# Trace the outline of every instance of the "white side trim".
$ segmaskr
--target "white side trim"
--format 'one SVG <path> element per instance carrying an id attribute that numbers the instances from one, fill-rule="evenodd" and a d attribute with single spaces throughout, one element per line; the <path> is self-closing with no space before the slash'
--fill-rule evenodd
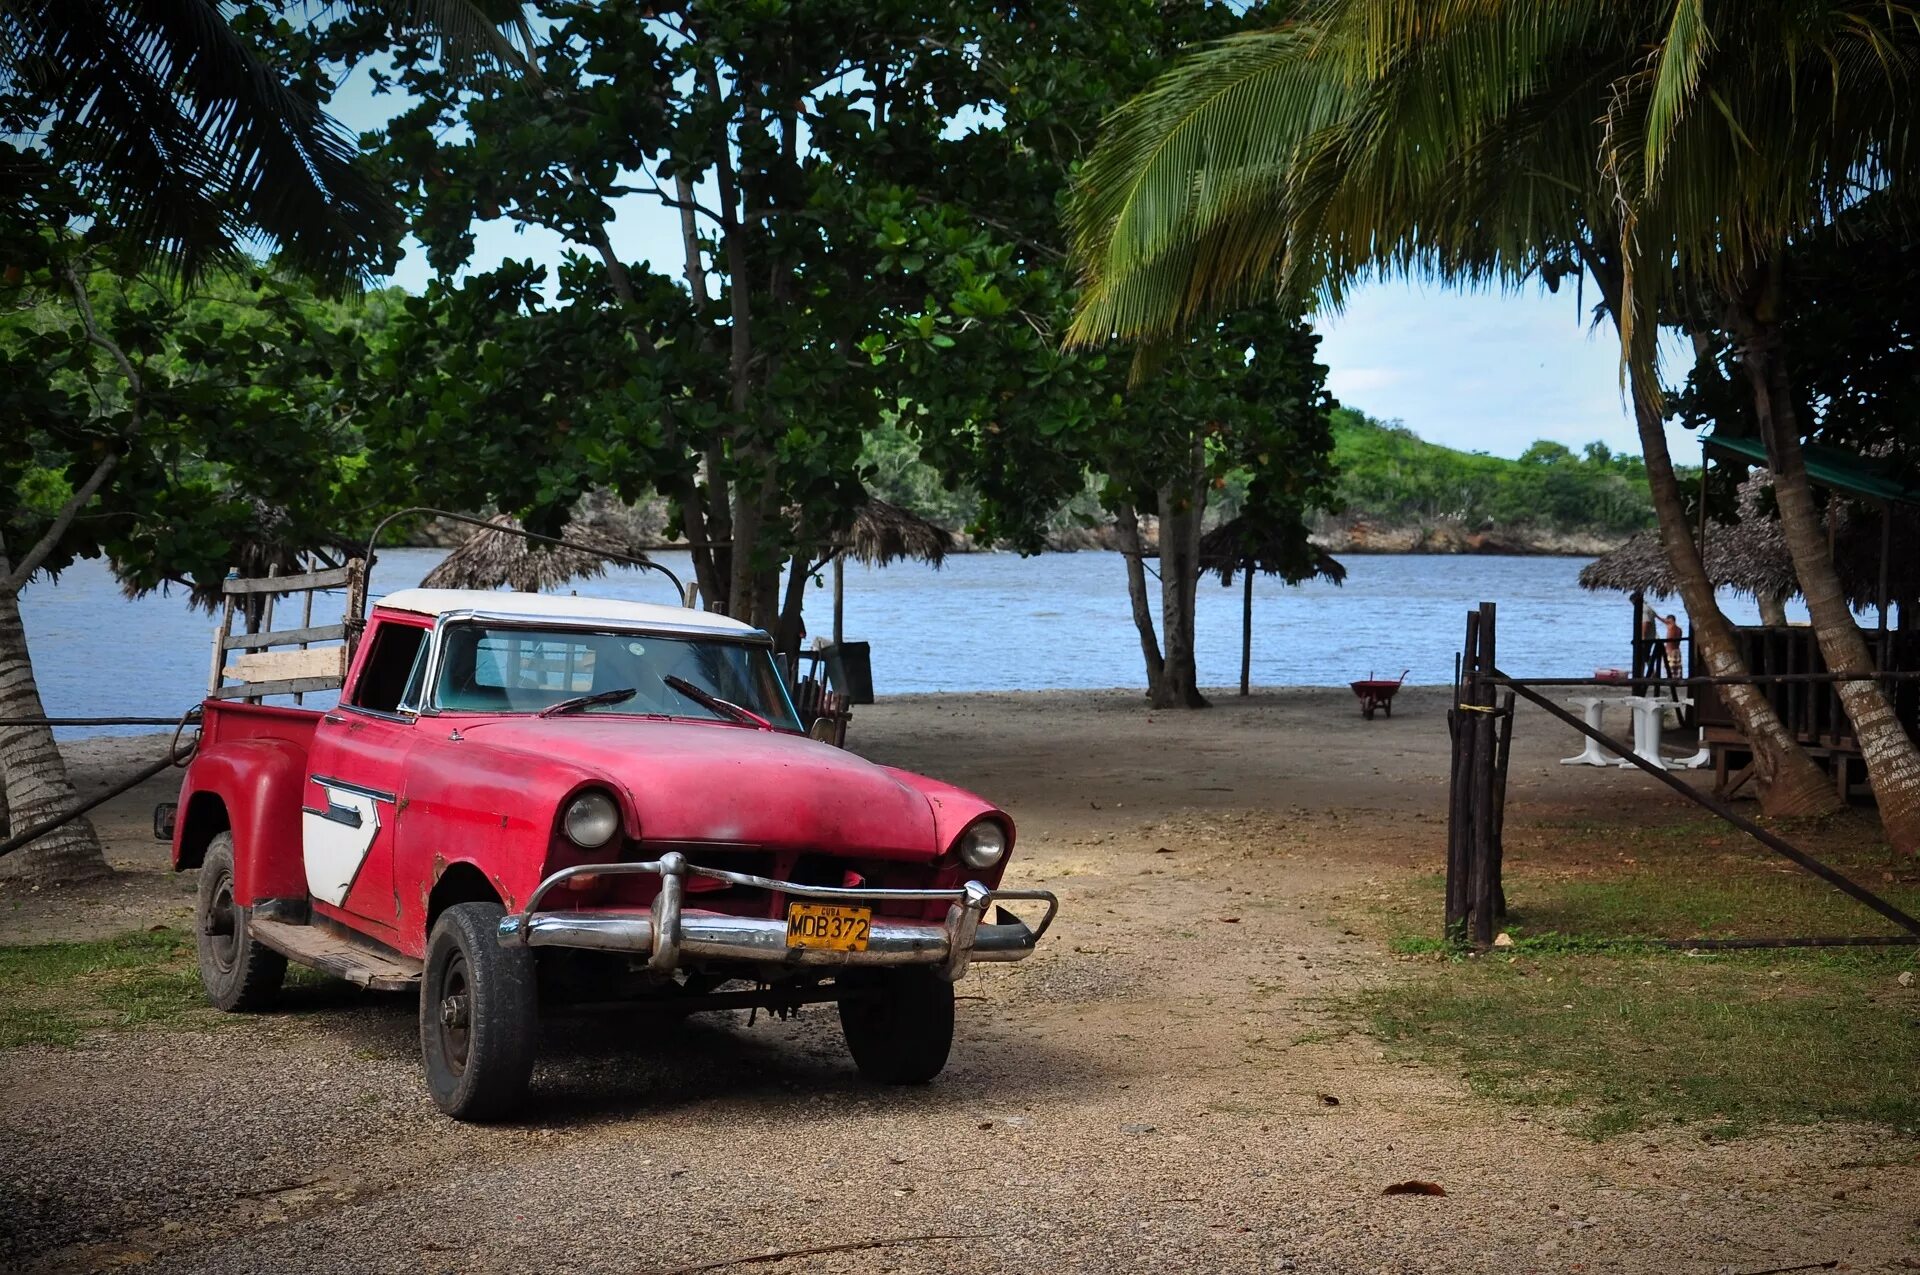
<path id="1" fill-rule="evenodd" d="M 303 857 L 309 892 L 312 896 L 341 907 L 380 829 L 379 801 L 365 793 L 321 784 L 330 808 L 358 813 L 360 820 L 358 828 L 306 810 L 302 813 Z"/>

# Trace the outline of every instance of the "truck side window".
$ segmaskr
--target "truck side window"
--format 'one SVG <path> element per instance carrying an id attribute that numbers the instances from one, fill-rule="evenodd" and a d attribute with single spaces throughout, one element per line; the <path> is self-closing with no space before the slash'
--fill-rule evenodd
<path id="1" fill-rule="evenodd" d="M 373 638 L 373 647 L 362 666 L 352 701 L 357 706 L 390 714 L 398 709 L 426 652 L 428 630 L 405 624 L 383 623 L 377 626 Z"/>

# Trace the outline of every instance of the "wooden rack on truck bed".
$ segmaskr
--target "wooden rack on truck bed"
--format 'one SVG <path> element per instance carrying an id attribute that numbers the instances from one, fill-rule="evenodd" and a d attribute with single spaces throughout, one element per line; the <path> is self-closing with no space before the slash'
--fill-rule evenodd
<path id="1" fill-rule="evenodd" d="M 214 642 L 208 691 L 209 699 L 244 699 L 252 703 L 267 695 L 292 694 L 298 704 L 306 693 L 341 689 L 364 612 L 366 580 L 365 561 L 355 558 L 340 567 L 246 579 L 231 574 L 223 583 L 223 607 Z M 316 591 L 346 590 L 341 623 L 313 625 L 313 598 Z M 276 599 L 297 593 L 302 595 L 300 627 L 273 630 Z M 237 612 L 246 631 L 233 632 Z"/>

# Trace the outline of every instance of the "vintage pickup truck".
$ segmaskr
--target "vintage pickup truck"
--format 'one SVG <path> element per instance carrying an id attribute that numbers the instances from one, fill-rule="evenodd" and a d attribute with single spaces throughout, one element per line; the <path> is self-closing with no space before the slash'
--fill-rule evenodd
<path id="1" fill-rule="evenodd" d="M 384 597 L 336 660 L 343 675 L 338 705 L 325 711 L 268 704 L 221 683 L 218 638 L 213 692 L 170 824 L 175 867 L 198 870 L 199 968 L 213 1004 L 237 1012 L 270 1004 L 290 959 L 376 989 L 419 990 L 420 1039 L 429 1091 L 444 1113 L 469 1120 L 510 1114 L 529 1089 L 542 1004 L 571 1000 L 698 1009 L 833 1002 L 858 1071 L 882 1083 L 924 1083 L 944 1068 L 952 1039 L 955 983 L 974 961 L 1016 961 L 1031 952 L 1058 909 L 1050 892 L 999 888 L 1016 835 L 1010 818 L 987 801 L 944 783 L 873 763 L 803 734 L 766 634 L 702 610 L 577 597 L 411 589 Z M 1000 905 L 1023 901 L 1031 925 Z"/>

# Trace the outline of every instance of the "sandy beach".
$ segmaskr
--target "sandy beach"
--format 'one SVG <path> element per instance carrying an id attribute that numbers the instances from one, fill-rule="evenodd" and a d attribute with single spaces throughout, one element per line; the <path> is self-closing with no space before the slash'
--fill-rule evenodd
<path id="1" fill-rule="evenodd" d="M 292 988 L 283 1013 L 89 1035 L 78 1047 L 0 1050 L 0 1266 L 22 1270 L 311 1271 L 900 1272 L 1755 1272 L 1805 1267 L 1890 1272 L 1920 1268 L 1920 1182 L 1913 1140 L 1880 1128 L 1829 1123 L 1712 1139 L 1686 1126 L 1591 1141 L 1548 1112 L 1497 1105 L 1445 1068 L 1408 1062 L 1336 1009 L 1340 996 L 1397 977 L 1405 960 L 1353 916 L 1421 885 L 1443 866 L 1446 691 L 1407 690 L 1390 718 L 1364 722 L 1343 687 L 1221 695 L 1210 713 L 1149 713 L 1131 691 L 906 697 L 858 711 L 849 744 L 864 754 L 973 788 L 1003 803 L 1020 824 L 1013 878 L 1058 890 L 1064 912 L 1044 948 L 1024 964 L 980 969 L 965 984 L 953 1064 L 927 1089 L 875 1091 L 856 1080 L 829 1008 L 782 1022 L 736 1014 L 672 1022 L 555 1022 L 524 1124 L 480 1129 L 439 1118 L 419 1082 L 412 1001 L 313 982 Z M 71 892 L 0 889 L 0 943 L 97 936 L 188 922 L 192 879 L 170 875 L 149 812 L 173 787 L 165 775 L 104 812 L 115 879 Z M 1530 712 L 1516 731 L 1511 817 L 1516 845 L 1568 820 L 1670 821 L 1681 803 L 1636 774 L 1560 767 L 1571 733 Z M 165 747 L 162 738 L 83 741 L 71 750 L 84 791 Z M 1407 1179 L 1439 1183 L 1446 1195 L 1382 1195 Z"/>

